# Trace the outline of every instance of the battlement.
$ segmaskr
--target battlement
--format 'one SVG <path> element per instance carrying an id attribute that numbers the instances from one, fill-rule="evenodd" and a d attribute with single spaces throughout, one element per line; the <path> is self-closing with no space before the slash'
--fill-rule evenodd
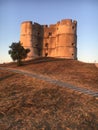
<path id="1" fill-rule="evenodd" d="M 22 42 L 24 47 L 27 48 L 27 47 L 31 50 L 28 56 L 28 58 L 32 59 L 32 58 L 41 56 L 45 56 L 66 58 L 73 59 L 77 59 L 77 22 L 76 20 L 68 19 L 64 19 L 60 21 L 59 21 L 55 24 L 45 25 L 41 25 L 38 23 L 30 21 L 26 21 L 22 22 L 21 27 L 20 41 Z"/>
<path id="2" fill-rule="evenodd" d="M 32 24 L 32 21 L 25 21 L 20 24 L 28 24 L 26 23 Z"/>
<path id="3" fill-rule="evenodd" d="M 49 27 L 52 28 L 56 27 L 56 24 L 50 24 Z"/>
<path id="4" fill-rule="evenodd" d="M 70 25 L 72 24 L 72 20 L 70 19 L 64 19 L 62 20 L 61 20 L 60 24 L 63 25 L 65 24 Z"/>
<path id="5" fill-rule="evenodd" d="M 42 24 L 43 28 L 48 28 L 48 25 L 43 25 Z"/>

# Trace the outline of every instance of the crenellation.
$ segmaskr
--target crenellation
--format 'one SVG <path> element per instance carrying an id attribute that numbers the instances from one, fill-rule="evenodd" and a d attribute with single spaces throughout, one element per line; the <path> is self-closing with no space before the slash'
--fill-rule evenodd
<path id="1" fill-rule="evenodd" d="M 40 24 L 36 22 L 34 22 L 34 25 L 40 26 Z"/>
<path id="2" fill-rule="evenodd" d="M 21 42 L 25 48 L 29 48 L 31 50 L 29 54 L 27 59 L 30 59 L 35 58 L 41 56 L 57 57 L 62 58 L 77 59 L 77 21 L 70 19 L 63 19 L 55 24 L 45 25 L 40 25 L 40 24 L 35 22 L 29 21 L 22 22 L 21 27 L 21 31 L 20 40 Z"/>
<path id="3" fill-rule="evenodd" d="M 51 24 L 50 23 L 49 28 L 55 28 L 56 26 L 56 24 Z"/>
<path id="4" fill-rule="evenodd" d="M 33 24 L 33 22 L 31 21 L 24 21 L 20 24 L 25 24 L 29 23 Z"/>
<path id="5" fill-rule="evenodd" d="M 76 26 L 77 22 L 76 19 L 75 21 L 74 19 L 73 22 Z"/>
<path id="6" fill-rule="evenodd" d="M 60 23 L 60 21 L 58 21 L 56 25 L 59 25 Z"/>
<path id="7" fill-rule="evenodd" d="M 42 24 L 43 28 L 48 28 L 48 25 L 43 25 Z"/>
<path id="8" fill-rule="evenodd" d="M 63 19 L 65 20 L 61 20 L 60 24 L 63 25 L 67 24 L 65 25 L 71 25 L 72 23 L 72 19 Z"/>

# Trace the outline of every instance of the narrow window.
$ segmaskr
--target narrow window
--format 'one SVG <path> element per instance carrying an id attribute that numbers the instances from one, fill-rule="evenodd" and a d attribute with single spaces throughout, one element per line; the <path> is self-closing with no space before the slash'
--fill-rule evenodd
<path id="1" fill-rule="evenodd" d="M 72 43 L 72 47 L 73 46 L 76 44 Z"/>
<path id="2" fill-rule="evenodd" d="M 45 47 L 48 47 L 48 43 L 45 43 Z"/>
<path id="3" fill-rule="evenodd" d="M 74 29 L 74 26 L 72 26 L 72 29 Z"/>
<path id="4" fill-rule="evenodd" d="M 48 55 L 47 51 L 45 54 L 45 57 L 49 56 Z"/>
<path id="5" fill-rule="evenodd" d="M 50 31 L 48 35 L 51 36 L 52 36 L 52 33 Z"/>
<path id="6" fill-rule="evenodd" d="M 38 33 L 38 37 L 40 35 L 39 31 Z"/>

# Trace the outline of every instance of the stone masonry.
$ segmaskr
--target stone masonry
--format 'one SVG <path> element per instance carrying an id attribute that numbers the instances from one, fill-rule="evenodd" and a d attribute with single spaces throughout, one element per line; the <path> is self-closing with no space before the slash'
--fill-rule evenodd
<path id="1" fill-rule="evenodd" d="M 29 48 L 30 49 L 30 53 L 28 54 L 28 58 L 26 59 L 32 59 L 38 57 L 45 57 L 45 56 L 49 57 L 62 58 L 73 59 L 77 59 L 77 21 L 73 21 L 70 19 L 65 19 L 60 21 L 55 24 L 47 25 L 41 25 L 37 23 L 30 21 L 28 21 L 22 22 L 21 27 L 20 37 L 20 41 L 25 48 Z"/>

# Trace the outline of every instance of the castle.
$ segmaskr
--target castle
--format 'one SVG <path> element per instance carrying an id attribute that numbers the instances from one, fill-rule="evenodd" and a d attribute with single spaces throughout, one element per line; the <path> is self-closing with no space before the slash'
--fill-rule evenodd
<path id="1" fill-rule="evenodd" d="M 43 56 L 51 57 L 62 58 L 73 59 L 77 59 L 77 21 L 73 21 L 70 19 L 63 19 L 55 24 L 47 25 L 41 25 L 37 23 L 30 21 L 28 21 L 22 22 L 21 27 L 20 37 L 20 41 L 24 47 L 24 48 L 28 48 L 30 49 L 30 53 L 28 53 L 28 58 L 26 59 L 32 59 L 38 57 L 45 57 Z"/>

